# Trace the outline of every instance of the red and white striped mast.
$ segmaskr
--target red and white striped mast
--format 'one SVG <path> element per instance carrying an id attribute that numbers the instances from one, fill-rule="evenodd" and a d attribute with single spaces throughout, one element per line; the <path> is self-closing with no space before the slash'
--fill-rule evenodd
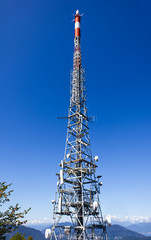
<path id="1" fill-rule="evenodd" d="M 80 38 L 80 18 L 81 16 L 79 14 L 79 10 L 76 11 L 75 20 L 75 39 L 76 37 Z"/>

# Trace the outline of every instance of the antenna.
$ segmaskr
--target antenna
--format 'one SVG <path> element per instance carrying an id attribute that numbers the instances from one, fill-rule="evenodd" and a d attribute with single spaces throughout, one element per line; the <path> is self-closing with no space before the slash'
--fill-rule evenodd
<path id="1" fill-rule="evenodd" d="M 82 67 L 81 49 L 80 40 L 80 34 L 81 28 L 80 24 L 81 16 L 78 9 L 75 15 L 75 29 L 74 46 L 73 69 L 70 82 L 70 103 L 68 115 L 67 137 L 66 142 L 64 158 L 59 165 L 60 165 L 60 172 L 56 174 L 58 176 L 57 185 L 57 190 L 55 200 L 52 201 L 53 207 L 53 215 L 54 223 L 52 229 L 46 232 L 46 236 L 52 240 L 55 239 L 74 239 L 78 240 L 97 239 L 102 239 L 107 240 L 107 235 L 106 226 L 110 224 L 110 219 L 103 219 L 100 201 L 100 189 L 102 185 L 100 181 L 101 175 L 96 176 L 97 161 L 98 163 L 100 157 L 96 156 L 92 157 L 89 133 L 89 129 L 88 122 L 92 119 L 88 118 L 88 113 L 86 105 L 86 95 L 85 91 L 86 87 L 85 82 L 85 71 Z M 64 220 L 69 223 L 63 224 Z"/>

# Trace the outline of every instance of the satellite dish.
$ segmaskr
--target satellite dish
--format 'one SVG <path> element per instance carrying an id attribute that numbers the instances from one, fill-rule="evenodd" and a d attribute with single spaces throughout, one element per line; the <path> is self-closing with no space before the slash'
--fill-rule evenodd
<path id="1" fill-rule="evenodd" d="M 108 226 L 111 226 L 111 217 L 109 216 L 105 216 L 105 219 Z"/>
<path id="2" fill-rule="evenodd" d="M 94 159 L 96 161 L 98 161 L 99 157 L 98 159 L 98 156 L 95 156 Z"/>
<path id="3" fill-rule="evenodd" d="M 98 207 L 98 203 L 99 202 L 95 201 L 93 203 L 93 210 L 96 211 Z"/>
<path id="4" fill-rule="evenodd" d="M 46 229 L 45 232 L 45 239 L 49 239 L 51 236 L 51 230 L 50 229 Z"/>

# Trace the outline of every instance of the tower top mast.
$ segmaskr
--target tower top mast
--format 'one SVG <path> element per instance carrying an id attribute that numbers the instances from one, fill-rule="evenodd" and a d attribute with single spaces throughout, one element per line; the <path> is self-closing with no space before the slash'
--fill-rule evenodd
<path id="1" fill-rule="evenodd" d="M 75 16 L 75 37 L 79 37 L 80 39 L 80 19 L 81 17 L 79 13 L 79 10 L 77 10 Z"/>

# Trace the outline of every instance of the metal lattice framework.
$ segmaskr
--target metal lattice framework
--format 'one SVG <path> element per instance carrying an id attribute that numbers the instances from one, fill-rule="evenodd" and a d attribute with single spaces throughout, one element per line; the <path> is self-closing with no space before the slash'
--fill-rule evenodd
<path id="1" fill-rule="evenodd" d="M 89 135 L 89 129 L 88 124 L 89 120 L 86 105 L 85 71 L 82 67 L 81 57 L 80 36 L 80 16 L 77 10 L 75 17 L 75 27 L 74 50 L 74 57 L 73 70 L 71 74 L 70 91 L 70 104 L 68 116 L 67 136 L 64 159 L 62 160 L 60 165 L 61 169 L 58 177 L 56 197 L 53 201 L 53 212 L 54 224 L 51 233 L 51 239 L 107 239 L 106 226 L 108 222 L 103 220 L 100 203 L 100 188 L 102 184 L 100 181 L 101 176 L 96 177 L 95 173 L 97 167 L 96 162 L 99 158 L 97 156 L 93 158 L 92 157 Z M 61 221 L 65 217 L 72 223 L 65 226 Z"/>

